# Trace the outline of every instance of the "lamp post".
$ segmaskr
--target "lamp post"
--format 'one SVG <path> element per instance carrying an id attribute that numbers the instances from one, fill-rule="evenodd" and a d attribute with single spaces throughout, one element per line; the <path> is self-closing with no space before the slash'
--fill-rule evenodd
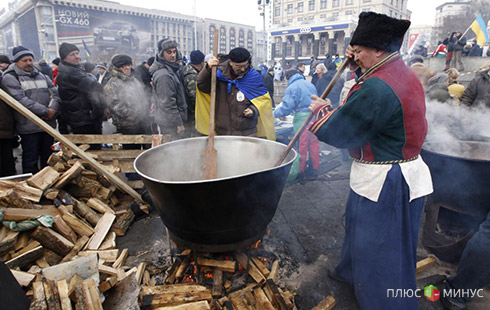
<path id="1" fill-rule="evenodd" d="M 270 3 L 270 0 L 258 0 L 259 10 L 263 11 L 259 14 L 262 16 L 263 20 L 263 32 L 265 35 L 264 46 L 265 44 L 265 61 L 267 64 L 268 60 L 268 38 L 268 34 L 266 30 L 266 5 L 267 7 Z"/>

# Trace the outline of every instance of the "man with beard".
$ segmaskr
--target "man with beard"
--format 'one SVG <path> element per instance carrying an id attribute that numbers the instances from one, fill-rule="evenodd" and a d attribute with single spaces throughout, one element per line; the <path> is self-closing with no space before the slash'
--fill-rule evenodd
<path id="1" fill-rule="evenodd" d="M 256 136 L 275 140 L 274 121 L 272 114 L 272 105 L 270 96 L 259 73 L 251 67 L 251 56 L 248 50 L 241 46 L 230 51 L 228 59 L 220 63 L 217 58 L 213 56 L 199 74 L 197 82 L 198 91 L 207 94 L 211 93 L 211 68 L 217 65 L 216 106 L 215 132 L 219 135 Z M 208 134 L 209 114 L 209 103 L 204 100 L 199 100 L 200 96 L 198 94 L 196 104 L 196 129 L 203 134 Z"/>
<path id="2" fill-rule="evenodd" d="M 346 282 L 353 286 L 360 308 L 365 310 L 394 309 L 418 310 L 418 299 L 414 295 L 417 288 L 415 278 L 419 224 L 425 196 L 432 192 L 430 170 L 419 155 L 427 132 L 427 122 L 425 118 L 425 97 L 421 83 L 413 71 L 405 65 L 399 52 L 405 33 L 410 25 L 410 21 L 397 19 L 373 12 L 364 12 L 359 15 L 359 21 L 345 55 L 356 63 L 351 63 L 357 75 L 357 82 L 350 91 L 344 103 L 334 110 L 330 110 L 330 101 L 315 97 L 310 109 L 318 118 L 309 129 L 322 141 L 339 148 L 347 148 L 354 160 L 351 167 L 349 196 L 346 204 L 345 235 L 340 261 L 334 270 L 329 270 L 328 275 L 335 279 Z"/>
<path id="3" fill-rule="evenodd" d="M 45 120 L 51 127 L 56 128 L 56 121 L 55 117 L 59 106 L 59 102 L 58 91 L 50 79 L 35 68 L 33 52 L 22 46 L 18 46 L 13 49 L 13 64 L 4 73 L 2 83 L 7 92 L 24 106 L 39 117 Z M 15 128 L 21 137 L 22 153 L 22 165 L 23 173 L 36 173 L 47 165 L 47 161 L 52 152 L 51 149 L 54 139 L 31 121 L 19 113 L 15 111 Z M 39 160 L 41 167 L 37 166 Z"/>
<path id="4" fill-rule="evenodd" d="M 153 89 L 156 96 L 155 113 L 155 122 L 159 127 L 162 134 L 170 135 L 170 140 L 175 140 L 184 138 L 185 133 L 185 129 L 184 125 L 187 120 L 187 106 L 184 89 L 180 77 L 180 67 L 177 61 L 178 45 L 176 41 L 168 40 L 160 43 L 159 50 L 162 50 L 157 55 L 153 64 L 150 68 L 150 73 L 153 79 Z"/>

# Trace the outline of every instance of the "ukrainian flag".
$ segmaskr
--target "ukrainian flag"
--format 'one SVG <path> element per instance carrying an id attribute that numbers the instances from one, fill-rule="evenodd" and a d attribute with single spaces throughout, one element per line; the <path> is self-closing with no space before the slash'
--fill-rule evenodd
<path id="1" fill-rule="evenodd" d="M 476 39 L 478 44 L 482 47 L 483 47 L 486 42 L 489 42 L 489 35 L 482 17 L 480 13 L 477 18 L 475 20 L 470 26 L 470 27 L 476 35 Z"/>
<path id="2" fill-rule="evenodd" d="M 231 81 L 236 87 L 244 93 L 244 94 L 259 111 L 259 115 L 257 127 L 257 136 L 266 138 L 270 140 L 275 140 L 274 118 L 272 112 L 272 105 L 270 96 L 265 87 L 262 79 L 258 72 L 254 69 L 252 67 L 245 76 L 239 80 Z M 196 123 L 196 129 L 200 134 L 208 135 L 208 131 L 210 106 L 210 94 L 202 93 L 196 85 L 196 109 L 195 113 Z M 224 81 L 225 79 L 218 68 L 218 80 Z M 231 88 L 231 83 L 227 86 Z"/>

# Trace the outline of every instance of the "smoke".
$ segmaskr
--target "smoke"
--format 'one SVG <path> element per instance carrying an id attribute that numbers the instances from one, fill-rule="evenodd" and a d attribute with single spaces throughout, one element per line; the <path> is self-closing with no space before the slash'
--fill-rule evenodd
<path id="1" fill-rule="evenodd" d="M 486 144 L 490 147 L 490 132 L 488 122 L 490 118 L 490 109 L 483 106 L 469 107 L 462 105 L 455 105 L 450 102 L 442 102 L 426 99 L 426 105 L 427 109 L 426 116 L 428 123 L 428 134 L 425 143 L 425 148 L 440 153 L 461 157 L 469 157 L 474 158 L 474 150 L 467 145 L 473 143 L 466 143 L 461 141 L 472 141 L 487 142 Z M 485 160 L 490 160 L 490 155 L 480 154 L 477 155 L 481 160 L 483 155 Z"/>

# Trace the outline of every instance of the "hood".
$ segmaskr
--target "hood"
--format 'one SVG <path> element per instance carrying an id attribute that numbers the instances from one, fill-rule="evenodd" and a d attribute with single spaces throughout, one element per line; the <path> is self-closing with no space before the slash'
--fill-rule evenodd
<path id="1" fill-rule="evenodd" d="M 304 80 L 304 76 L 299 73 L 297 73 L 293 75 L 288 81 L 288 86 L 289 86 L 295 82 L 299 80 Z"/>
<path id="2" fill-rule="evenodd" d="M 33 65 L 33 70 L 30 72 L 25 71 L 20 69 L 16 64 L 17 63 L 14 63 L 10 65 L 7 70 L 5 70 L 3 74 L 7 74 L 12 71 L 16 73 L 17 76 L 23 76 L 21 75 L 30 76 L 35 76 L 39 74 L 39 70 L 34 66 Z"/>
<path id="3" fill-rule="evenodd" d="M 158 55 L 156 55 L 155 60 L 149 69 L 149 73 L 152 75 L 158 70 L 164 67 L 164 64 L 160 62 L 162 61 Z"/>
<path id="4" fill-rule="evenodd" d="M 132 68 L 131 71 L 131 75 L 129 76 L 125 75 L 120 69 L 113 67 L 110 72 L 110 75 L 111 73 L 113 77 L 116 77 L 124 81 L 129 80 L 129 79 L 133 78 L 134 72 Z"/>

